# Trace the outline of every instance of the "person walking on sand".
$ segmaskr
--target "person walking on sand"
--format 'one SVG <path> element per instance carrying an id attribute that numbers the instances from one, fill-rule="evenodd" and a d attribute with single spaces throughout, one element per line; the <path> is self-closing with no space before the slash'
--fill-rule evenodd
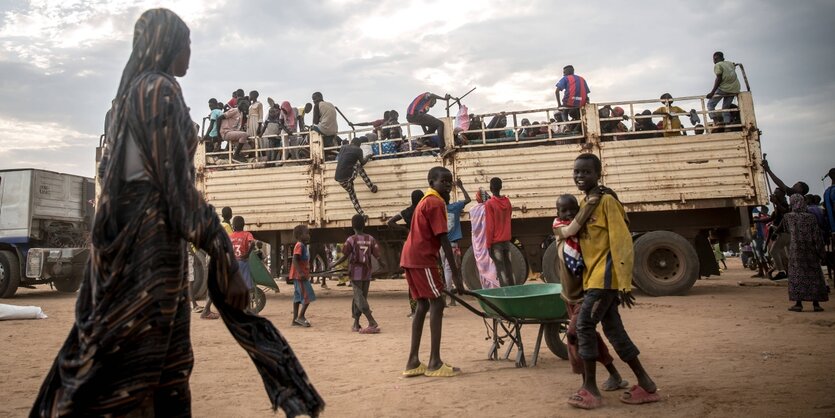
<path id="1" fill-rule="evenodd" d="M 373 316 L 368 301 L 369 286 L 372 279 L 372 270 L 371 257 L 376 258 L 383 268 L 385 267 L 380 253 L 379 246 L 375 238 L 364 232 L 365 224 L 365 218 L 361 215 L 357 214 L 352 217 L 352 227 L 355 233 L 347 239 L 342 248 L 343 255 L 328 268 L 331 269 L 349 259 L 348 276 L 352 283 L 352 288 L 354 297 L 352 303 L 352 316 L 353 320 L 352 331 L 362 334 L 375 334 L 380 332 L 379 325 Z M 369 322 L 368 327 L 362 328 L 360 324 L 360 318 L 363 314 Z"/>
<path id="2" fill-rule="evenodd" d="M 789 300 L 796 302 L 788 311 L 802 312 L 802 301 L 812 301 L 814 313 L 824 311 L 819 302 L 829 301 L 828 292 L 821 267 L 821 261 L 824 257 L 824 245 L 815 216 L 807 211 L 807 205 L 803 196 L 799 194 L 793 194 L 790 198 L 791 212 L 784 216 L 783 223 L 790 236 L 788 251 L 788 288 Z"/>
<path id="3" fill-rule="evenodd" d="M 29 414 L 33 417 L 77 416 L 137 416 L 186 417 L 192 415 L 189 382 L 193 364 L 185 261 L 188 241 L 209 254 L 208 287 L 213 301 L 232 336 L 250 357 L 260 373 L 273 409 L 282 408 L 288 416 L 317 415 L 325 406 L 287 342 L 269 320 L 244 312 L 249 296 L 238 270 L 229 238 L 213 209 L 195 188 L 193 157 L 198 145 L 197 134 L 176 78 L 186 75 L 191 53 L 189 29 L 179 16 L 167 9 L 151 9 L 143 13 L 134 26 L 133 50 L 124 69 L 113 105 L 105 148 L 99 168 L 101 192 L 92 227 L 90 256 L 77 300 L 73 326 L 44 381 Z"/>
<path id="4" fill-rule="evenodd" d="M 428 174 L 429 188 L 415 209 L 409 234 L 403 248 L 400 262 L 405 271 L 405 275 L 411 296 L 417 300 L 417 308 L 412 323 L 410 350 L 405 370 L 401 373 L 405 377 L 412 377 L 424 375 L 430 377 L 453 377 L 459 374 L 461 370 L 443 362 L 440 357 L 440 350 L 443 314 L 445 304 L 442 295 L 444 281 L 438 269 L 439 248 L 443 248 L 453 272 L 453 277 L 457 292 L 463 295 L 463 286 L 460 270 L 454 261 L 447 233 L 447 213 L 446 206 L 453 183 L 451 171 L 443 167 L 433 167 Z M 430 312 L 430 356 L 428 364 L 422 363 L 419 358 L 419 352 L 426 312 Z"/>
<path id="5" fill-rule="evenodd" d="M 578 313 L 583 301 L 582 273 L 585 268 L 579 243 L 579 239 L 575 236 L 588 219 L 592 211 L 597 207 L 605 188 L 599 187 L 596 192 L 590 194 L 586 204 L 581 212 L 577 200 L 573 195 L 567 194 L 560 196 L 557 200 L 557 216 L 552 225 L 557 245 L 555 264 L 559 280 L 563 287 L 560 296 L 566 304 L 569 318 L 569 323 L 566 336 L 569 361 L 573 372 L 582 376 L 585 372 L 584 363 L 578 352 L 578 341 L 576 329 Z M 600 334 L 596 333 L 598 352 L 597 361 L 604 365 L 610 375 L 601 387 L 606 391 L 614 391 L 628 387 L 628 382 L 622 378 L 614 363 L 611 355 Z"/>
<path id="6" fill-rule="evenodd" d="M 568 399 L 569 405 L 584 409 L 594 409 L 602 406 L 602 398 L 596 382 L 596 364 L 599 353 L 596 327 L 598 323 L 602 324 L 605 335 L 622 361 L 628 364 L 639 382 L 619 398 L 626 404 L 640 404 L 660 401 L 656 385 L 644 369 L 638 358 L 639 351 L 626 332 L 618 310 L 618 304 L 630 309 L 634 304 L 634 298 L 631 293 L 632 271 L 634 261 L 633 246 L 625 212 L 621 204 L 613 194 L 603 193 L 597 206 L 593 211 L 579 235 L 585 267 L 583 274 L 583 288 L 584 294 L 577 320 L 578 352 L 584 363 L 583 383 L 580 389 Z M 587 199 L 596 192 L 602 169 L 601 160 L 595 154 L 585 153 L 575 158 L 573 177 L 578 188 L 586 194 Z M 581 209 L 589 203 L 584 199 Z"/>

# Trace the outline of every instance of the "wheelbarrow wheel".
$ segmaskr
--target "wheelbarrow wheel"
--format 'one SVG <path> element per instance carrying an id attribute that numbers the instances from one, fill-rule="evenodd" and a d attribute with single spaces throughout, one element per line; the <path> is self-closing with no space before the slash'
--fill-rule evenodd
<path id="1" fill-rule="evenodd" d="M 252 312 L 256 313 L 260 313 L 266 305 L 266 297 L 265 292 L 256 286 L 250 294 L 250 308 Z"/>
<path id="2" fill-rule="evenodd" d="M 559 323 L 549 323 L 545 325 L 544 333 L 544 337 L 546 344 L 550 351 L 558 357 L 564 360 L 568 360 L 568 350 L 565 341 L 567 328 L 567 324 Z"/>

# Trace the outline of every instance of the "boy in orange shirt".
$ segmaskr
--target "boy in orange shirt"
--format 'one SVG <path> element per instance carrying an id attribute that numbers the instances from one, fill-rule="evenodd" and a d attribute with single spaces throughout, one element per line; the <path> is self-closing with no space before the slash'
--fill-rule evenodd
<path id="1" fill-rule="evenodd" d="M 431 377 L 451 377 L 459 374 L 461 370 L 441 362 L 440 349 L 443 314 L 445 303 L 442 293 L 444 289 L 444 279 L 439 270 L 438 265 L 439 250 L 442 246 L 448 262 L 452 270 L 456 289 L 459 294 L 464 293 L 460 270 L 455 262 L 447 233 L 447 204 L 453 183 L 451 171 L 443 167 L 433 167 L 428 174 L 429 188 L 415 210 L 412 218 L 410 231 L 401 254 L 401 265 L 404 269 L 411 296 L 417 300 L 416 312 L 412 322 L 411 344 L 409 356 L 403 376 L 408 377 L 423 375 Z M 430 312 L 430 324 L 431 342 L 429 364 L 420 363 L 419 352 L 426 312 Z"/>

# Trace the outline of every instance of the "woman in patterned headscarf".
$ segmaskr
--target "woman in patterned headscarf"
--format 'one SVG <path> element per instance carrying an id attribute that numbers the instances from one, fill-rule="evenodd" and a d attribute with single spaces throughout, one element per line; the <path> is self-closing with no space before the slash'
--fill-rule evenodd
<path id="1" fill-rule="evenodd" d="M 815 312 L 824 311 L 819 302 L 828 301 L 828 291 L 824 279 L 820 263 L 824 253 L 824 245 L 815 216 L 807 211 L 807 206 L 803 195 L 796 193 L 790 197 L 791 212 L 785 215 L 782 222 L 790 236 L 788 270 L 788 287 L 789 299 L 797 303 L 788 310 L 799 312 L 803 310 L 802 301 L 811 301 Z"/>
<path id="2" fill-rule="evenodd" d="M 124 70 L 107 127 L 107 142 L 99 173 L 102 188 L 92 232 L 91 255 L 77 302 L 75 323 L 42 386 L 31 416 L 102 416 L 106 415 L 191 416 L 189 382 L 193 361 L 190 339 L 187 291 L 186 246 L 188 241 L 210 254 L 209 292 L 230 332 L 251 357 L 261 375 L 274 409 L 280 407 L 290 416 L 301 414 L 317 415 L 324 405 L 286 341 L 268 320 L 243 312 L 248 292 L 239 275 L 228 238 L 212 206 L 207 205 L 195 188 L 193 158 L 197 143 L 196 132 L 176 78 L 185 75 L 190 57 L 189 29 L 177 15 L 166 9 L 151 9 L 142 14 L 135 27 L 132 53 Z"/>

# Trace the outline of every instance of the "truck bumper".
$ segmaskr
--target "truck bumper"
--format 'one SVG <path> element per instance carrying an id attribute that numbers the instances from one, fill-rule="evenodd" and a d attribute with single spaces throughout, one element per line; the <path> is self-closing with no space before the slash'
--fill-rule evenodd
<path id="1" fill-rule="evenodd" d="M 45 279 L 65 277 L 72 275 L 73 265 L 83 263 L 87 256 L 88 248 L 33 248 L 28 251 L 26 261 L 26 277 L 30 279 Z"/>

